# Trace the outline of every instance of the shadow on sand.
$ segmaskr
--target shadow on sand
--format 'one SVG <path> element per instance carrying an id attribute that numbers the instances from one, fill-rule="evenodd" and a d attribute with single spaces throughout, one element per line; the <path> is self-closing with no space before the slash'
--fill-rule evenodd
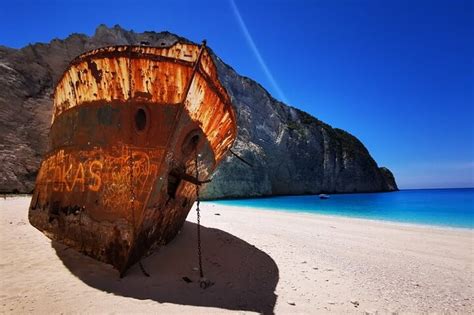
<path id="1" fill-rule="evenodd" d="M 278 282 L 279 274 L 278 267 L 270 256 L 252 245 L 228 233 L 217 229 L 202 227 L 203 257 L 203 265 L 205 276 L 216 284 L 204 290 L 199 287 L 199 272 L 194 270 L 197 266 L 196 231 L 196 224 L 186 222 L 181 231 L 173 241 L 148 257 L 142 260 L 143 265 L 151 277 L 144 277 L 137 264 L 131 267 L 124 278 L 120 279 L 118 272 L 109 265 L 98 262 L 71 249 L 57 242 L 52 241 L 52 246 L 66 267 L 76 276 L 90 286 L 114 294 L 139 299 L 151 299 L 158 302 L 221 308 L 232 310 L 253 311 L 265 314 L 272 314 L 276 301 L 275 288 Z M 186 283 L 182 277 L 187 277 L 194 282 Z"/>

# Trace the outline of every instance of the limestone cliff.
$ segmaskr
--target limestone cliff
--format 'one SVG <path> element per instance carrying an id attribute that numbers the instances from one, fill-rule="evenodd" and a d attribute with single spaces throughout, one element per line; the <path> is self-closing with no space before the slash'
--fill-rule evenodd
<path id="1" fill-rule="evenodd" d="M 389 191 L 397 189 L 394 177 L 387 168 L 379 168 L 362 143 L 347 132 L 333 128 L 306 113 L 277 101 L 255 81 L 239 75 L 215 55 L 220 78 L 232 99 L 238 118 L 238 138 L 232 149 L 254 166 L 250 168 L 231 155 L 226 158 L 213 177 L 213 181 L 204 188 L 203 194 L 204 198 L 221 198 L 263 196 L 267 195 L 348 192 Z M 71 60 L 76 56 L 88 50 L 107 45 L 150 43 L 154 45 L 170 44 L 177 40 L 186 40 L 167 32 L 156 33 L 152 32 L 136 33 L 124 30 L 118 26 L 111 28 L 101 25 L 91 37 L 76 33 L 63 40 L 55 39 L 47 44 L 39 43 L 16 49 L 0 46 L 0 192 L 31 192 L 42 155 L 47 151 L 47 134 L 50 126 L 52 105 L 51 96 L 54 85 Z"/>

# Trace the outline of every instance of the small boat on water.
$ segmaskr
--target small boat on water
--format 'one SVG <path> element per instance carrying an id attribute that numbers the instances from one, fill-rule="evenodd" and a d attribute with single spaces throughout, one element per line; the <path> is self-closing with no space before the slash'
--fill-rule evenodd
<path id="1" fill-rule="evenodd" d="M 320 194 L 319 197 L 321 199 L 328 199 L 331 197 L 329 195 L 325 194 Z"/>
<path id="2" fill-rule="evenodd" d="M 153 248 L 167 243 L 177 234 L 196 199 L 196 187 L 207 181 L 233 143 L 236 136 L 236 119 L 228 94 L 219 81 L 216 68 L 206 46 L 178 42 L 170 46 L 154 47 L 146 46 L 114 46 L 101 48 L 85 53 L 74 59 L 57 84 L 53 99 L 54 109 L 49 137 L 51 149 L 44 158 L 40 167 L 29 211 L 29 219 L 32 225 L 52 239 L 74 248 L 98 260 L 111 264 L 123 274 L 127 269 Z"/>

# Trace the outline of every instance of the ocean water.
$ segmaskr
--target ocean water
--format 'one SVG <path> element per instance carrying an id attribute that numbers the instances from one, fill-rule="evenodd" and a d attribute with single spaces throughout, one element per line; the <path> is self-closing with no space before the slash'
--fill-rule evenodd
<path id="1" fill-rule="evenodd" d="M 317 195 L 303 196 L 290 196 L 250 199 L 228 200 L 212 201 L 212 203 L 225 205 L 251 207 L 281 211 L 319 214 L 361 218 L 429 225 L 457 227 L 474 229 L 474 187 L 465 189 L 435 189 L 413 190 L 402 190 L 397 192 L 383 193 L 341 194 L 330 195 L 330 199 L 322 200 Z"/>

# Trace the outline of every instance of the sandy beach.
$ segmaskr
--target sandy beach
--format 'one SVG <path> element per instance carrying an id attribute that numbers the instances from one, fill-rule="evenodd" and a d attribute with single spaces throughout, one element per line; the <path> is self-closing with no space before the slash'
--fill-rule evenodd
<path id="1" fill-rule="evenodd" d="M 180 234 L 168 245 L 143 260 L 143 265 L 151 277 L 147 277 L 134 265 L 123 280 L 111 266 L 100 263 L 58 243 L 50 240 L 29 224 L 27 216 L 30 197 L 9 197 L 0 201 L 0 313 L 7 313 L 193 313 L 275 313 L 280 314 L 333 313 L 473 313 L 474 295 L 474 232 L 470 230 L 416 226 L 356 219 L 276 212 L 205 203 L 202 208 L 204 272 L 214 285 L 204 291 L 198 287 L 195 213 L 193 208 Z M 194 282 L 186 283 L 182 277 L 187 277 Z"/>

